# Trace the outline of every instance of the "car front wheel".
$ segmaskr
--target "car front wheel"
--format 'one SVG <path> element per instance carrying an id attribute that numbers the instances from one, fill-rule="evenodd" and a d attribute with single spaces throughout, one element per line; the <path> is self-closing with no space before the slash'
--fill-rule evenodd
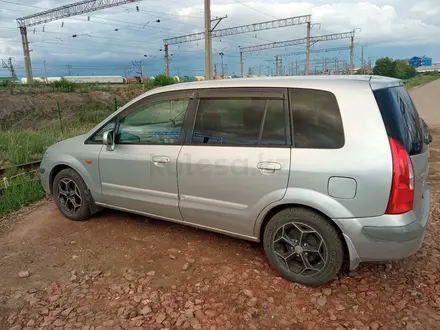
<path id="1" fill-rule="evenodd" d="M 90 206 L 86 196 L 87 187 L 84 181 L 78 173 L 72 169 L 65 169 L 56 174 L 53 184 L 53 193 L 55 201 L 60 211 L 66 218 L 77 221 L 87 220 L 91 216 Z"/>

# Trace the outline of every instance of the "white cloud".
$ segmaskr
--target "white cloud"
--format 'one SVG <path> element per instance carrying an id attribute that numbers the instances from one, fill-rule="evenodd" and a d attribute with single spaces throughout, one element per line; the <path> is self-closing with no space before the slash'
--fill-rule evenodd
<path id="1" fill-rule="evenodd" d="M 36 68 L 42 60 L 54 61 L 106 59 L 111 60 L 121 59 L 127 61 L 142 58 L 144 54 L 151 56 L 151 61 L 162 65 L 162 39 L 185 34 L 203 31 L 203 3 L 199 0 L 180 1 L 176 0 L 164 0 L 159 2 L 150 0 L 135 3 L 91 13 L 89 22 L 86 15 L 44 24 L 45 33 L 40 26 L 29 29 L 33 60 Z M 294 2 L 290 0 L 212 0 L 212 17 L 228 14 L 228 18 L 222 21 L 218 28 L 229 27 L 285 17 L 312 14 L 312 21 L 321 23 L 321 28 L 314 27 L 311 35 L 344 32 L 359 28 L 362 32 L 357 32 L 356 43 L 366 43 L 371 46 L 412 44 L 415 54 L 419 45 L 440 45 L 440 0 L 425 0 L 416 3 L 412 0 L 371 0 L 367 1 L 343 0 L 335 2 L 328 0 L 313 0 Z M 22 62 L 21 40 L 15 22 L 15 18 L 40 11 L 37 7 L 50 8 L 73 2 L 73 0 L 48 0 L 36 2 L 32 0 L 0 0 L 0 58 L 15 56 L 18 62 Z M 228 37 L 213 40 L 214 52 L 227 51 L 231 58 L 238 56 L 238 47 L 268 42 L 301 38 L 305 36 L 305 26 L 299 26 Z M 170 52 L 175 54 L 175 61 L 186 54 L 197 62 L 203 61 L 203 39 L 201 41 L 170 47 Z M 347 39 L 339 42 L 325 43 L 328 47 L 348 44 Z M 135 9 L 139 5 L 140 13 Z M 11 1 L 21 5 L 10 4 Z"/>

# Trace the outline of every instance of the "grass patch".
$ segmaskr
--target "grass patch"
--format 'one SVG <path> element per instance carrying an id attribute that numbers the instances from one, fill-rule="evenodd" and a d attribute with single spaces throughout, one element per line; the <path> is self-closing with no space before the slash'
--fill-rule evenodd
<path id="1" fill-rule="evenodd" d="M 176 83 L 176 80 L 172 77 L 167 76 L 162 74 L 163 75 L 160 75 L 156 76 L 153 82 L 154 86 L 158 87 L 161 86 L 165 86 L 170 85 Z"/>
<path id="2" fill-rule="evenodd" d="M 0 132 L 0 166 L 3 167 L 21 164 L 33 161 L 40 160 L 47 148 L 56 142 L 88 132 L 93 125 L 85 125 L 83 126 L 70 128 L 64 133 L 57 127 L 52 127 L 48 129 L 40 131 L 16 131 Z"/>
<path id="3" fill-rule="evenodd" d="M 12 131 L 0 133 L 0 166 L 3 167 L 25 163 L 41 159 L 44 153 L 49 146 L 59 141 L 88 132 L 93 125 L 91 124 L 71 128 L 63 134 L 59 128 L 55 127 L 41 131 Z M 7 214 L 44 197 L 45 193 L 38 178 L 31 174 L 24 174 L 9 180 L 9 178 L 20 174 L 15 167 L 5 173 L 10 185 L 6 190 L 4 184 L 0 184 L 0 216 Z"/>
<path id="4" fill-rule="evenodd" d="M 408 79 L 405 84 L 408 89 L 413 88 L 418 86 L 422 86 L 440 78 L 440 72 L 434 72 L 432 73 L 420 74 L 415 77 Z"/>
<path id="5" fill-rule="evenodd" d="M 7 189 L 1 190 L 4 188 L 0 186 L 0 195 L 0 216 L 4 215 L 10 212 L 20 209 L 20 208 L 29 204 L 44 197 L 45 193 L 43 188 L 38 180 L 37 180 L 31 175 L 26 174 L 18 177 L 18 178 L 13 180 L 12 185 Z"/>
<path id="6" fill-rule="evenodd" d="M 113 92 L 119 90 L 121 91 L 126 90 L 135 90 L 148 91 L 156 86 L 160 86 L 168 84 L 164 80 L 160 80 L 161 84 L 157 85 L 152 81 L 145 81 L 141 83 L 119 84 L 109 84 L 87 83 L 75 83 L 63 79 L 63 80 L 54 82 L 49 84 L 45 84 L 37 81 L 29 85 L 25 85 L 7 82 L 2 82 L 0 85 L 0 91 L 9 91 L 12 95 L 23 94 L 34 94 L 58 92 L 65 93 L 79 92 L 81 93 L 98 92 L 96 91 L 105 92 Z M 173 78 L 167 77 L 169 82 L 175 83 Z"/>
<path id="7" fill-rule="evenodd" d="M 114 107 L 109 105 L 95 103 L 91 103 L 77 111 L 71 111 L 63 120 L 63 131 L 61 128 L 60 122 L 55 119 L 47 125 L 40 129 L 16 130 L 0 131 L 0 168 L 41 160 L 47 148 L 57 142 L 76 136 L 87 133 L 92 128 L 108 116 L 114 111 Z M 39 181 L 31 174 L 25 174 L 10 180 L 7 190 L 2 183 L 2 179 L 0 176 L 0 216 L 4 215 L 43 197 L 45 193 Z M 17 169 L 13 168 L 5 173 L 5 177 L 9 178 L 18 174 Z M 148 88 L 148 85 L 138 84 L 136 88 Z M 59 88 L 69 89 L 68 85 Z M 51 112 L 51 116 L 56 116 Z M 39 119 L 33 119 L 38 122 Z"/>
<path id="8" fill-rule="evenodd" d="M 0 133 L 0 166 L 3 167 L 25 163 L 41 159 L 44 153 L 49 146 L 62 140 L 88 132 L 93 124 L 84 125 L 71 128 L 63 134 L 58 127 L 54 127 L 41 131 L 12 131 Z M 4 184 L 0 184 L 0 216 L 7 214 L 44 197 L 45 193 L 38 178 L 31 174 L 24 174 L 9 180 L 9 187 L 5 189 Z M 19 174 L 16 168 L 12 168 L 5 173 L 5 177 L 10 178 Z"/>
<path id="9" fill-rule="evenodd" d="M 63 125 L 63 129 L 61 129 L 61 125 L 59 121 L 55 120 L 48 126 L 39 130 L 12 130 L 0 132 L 0 166 L 2 168 L 40 160 L 47 148 L 57 142 L 86 133 L 96 125 L 111 114 L 115 110 L 111 107 L 95 105 L 97 109 L 91 109 L 88 107 L 74 113 L 74 116 L 62 119 Z"/>

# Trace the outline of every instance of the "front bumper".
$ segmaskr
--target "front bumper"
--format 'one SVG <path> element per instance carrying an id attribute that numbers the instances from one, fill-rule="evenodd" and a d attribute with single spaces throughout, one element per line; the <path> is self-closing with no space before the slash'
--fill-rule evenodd
<path id="1" fill-rule="evenodd" d="M 360 262 L 369 261 L 388 261 L 400 259 L 407 257 L 415 253 L 421 246 L 423 242 L 428 223 L 430 208 L 430 193 L 429 186 L 426 184 L 423 201 L 423 210 L 420 218 L 417 219 L 413 211 L 407 213 L 396 215 L 384 215 L 376 217 L 366 218 L 344 219 L 336 219 L 334 220 L 342 230 L 347 244 L 350 255 L 350 269 L 356 268 Z"/>
<path id="2" fill-rule="evenodd" d="M 50 173 L 49 168 L 48 170 L 45 166 L 44 158 L 40 165 L 40 171 L 39 169 L 40 176 L 40 180 L 46 194 L 50 194 L 50 189 L 49 185 L 50 179 Z"/>

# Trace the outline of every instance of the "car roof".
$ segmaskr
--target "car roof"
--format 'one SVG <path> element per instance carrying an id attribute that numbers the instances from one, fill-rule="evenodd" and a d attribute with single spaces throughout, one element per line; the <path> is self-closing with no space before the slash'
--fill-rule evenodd
<path id="1" fill-rule="evenodd" d="M 293 76 L 271 77 L 244 78 L 221 79 L 193 82 L 188 82 L 175 84 L 153 90 L 151 94 L 159 93 L 169 91 L 176 91 L 190 89 L 221 88 L 234 87 L 271 87 L 294 88 L 325 88 L 337 85 L 342 86 L 352 86 L 356 84 L 363 86 L 369 84 L 373 90 L 403 85 L 402 80 L 386 77 L 366 75 L 321 75 L 317 76 Z"/>

